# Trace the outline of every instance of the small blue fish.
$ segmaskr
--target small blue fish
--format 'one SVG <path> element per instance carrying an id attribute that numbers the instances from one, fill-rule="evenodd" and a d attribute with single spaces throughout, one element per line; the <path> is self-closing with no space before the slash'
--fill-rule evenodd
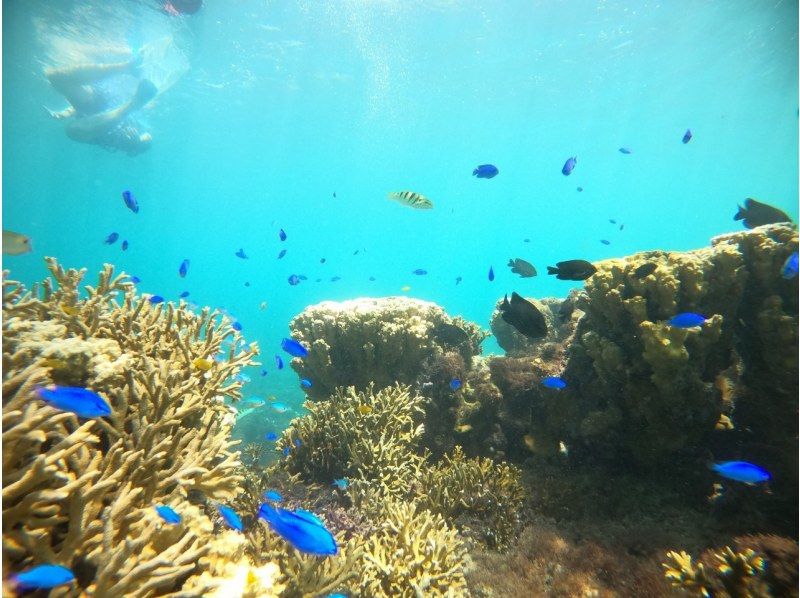
<path id="1" fill-rule="evenodd" d="M 292 274 L 288 279 L 288 283 L 292 286 L 297 286 L 300 282 L 300 280 L 298 276 L 294 274 Z"/>
<path id="2" fill-rule="evenodd" d="M 696 313 L 681 313 L 666 321 L 668 325 L 679 328 L 688 328 L 700 326 L 708 319 L 704 316 Z"/>
<path id="3" fill-rule="evenodd" d="M 125 204 L 132 212 L 137 213 L 139 212 L 139 206 L 137 201 L 130 191 L 126 190 L 121 193 Z"/>
<path id="4" fill-rule="evenodd" d="M 234 321 L 231 325 L 231 328 L 236 331 L 239 332 L 243 331 L 242 330 L 242 326 L 238 321 Z"/>
<path id="5" fill-rule="evenodd" d="M 15 584 L 18 590 L 29 591 L 27 590 L 49 589 L 61 585 L 71 583 L 75 578 L 73 572 L 69 569 L 63 566 L 48 564 L 42 564 L 17 574 L 13 574 L 9 578 L 13 584 Z"/>
<path id="6" fill-rule="evenodd" d="M 337 554 L 338 548 L 334 537 L 327 529 L 324 523 L 315 514 L 299 509 L 294 512 L 280 508 L 276 508 L 267 503 L 260 505 L 258 516 L 265 520 L 271 529 L 298 550 L 302 552 L 324 556 Z"/>
<path id="7" fill-rule="evenodd" d="M 354 255 L 352 256 L 358 255 L 359 251 L 358 249 L 354 251 L 352 255 Z"/>
<path id="8" fill-rule="evenodd" d="M 349 485 L 349 481 L 348 480 L 344 478 L 339 478 L 341 479 L 334 479 L 333 484 L 331 484 L 337 488 L 337 489 L 342 490 L 346 489 Z"/>
<path id="9" fill-rule="evenodd" d="M 312 383 L 309 379 L 305 378 L 304 378 L 300 380 L 301 385 L 305 388 L 310 388 L 312 387 Z"/>
<path id="10" fill-rule="evenodd" d="M 542 385 L 548 388 L 555 389 L 559 390 L 564 388 L 568 385 L 562 378 L 558 377 L 548 376 L 541 380 Z"/>
<path id="11" fill-rule="evenodd" d="M 238 257 L 242 259 L 249 259 L 242 248 L 241 248 L 234 254 Z"/>
<path id="12" fill-rule="evenodd" d="M 234 375 L 234 380 L 243 384 L 251 382 L 251 378 L 245 374 L 241 373 L 235 376 Z M 215 362 L 217 358 L 215 356 Z M 225 359 L 221 359 L 222 362 Z"/>
<path id="13" fill-rule="evenodd" d="M 129 281 L 135 284 L 137 284 L 141 282 L 141 279 L 137 276 L 129 276 Z"/>
<path id="14" fill-rule="evenodd" d="M 320 263 L 322 264 L 326 263 L 326 259 L 327 258 L 323 257 L 320 259 Z"/>
<path id="15" fill-rule="evenodd" d="M 574 169 L 577 163 L 577 156 L 568 158 L 564 165 L 562 169 L 562 174 L 566 176 L 570 175 Z"/>
<path id="16" fill-rule="evenodd" d="M 277 491 L 273 490 L 269 490 L 264 493 L 264 499 L 274 502 L 281 502 L 283 499 L 281 495 Z"/>
<path id="17" fill-rule="evenodd" d="M 288 456 L 290 452 L 290 448 L 288 447 L 284 447 L 282 451 L 283 456 L 286 457 Z"/>
<path id="18" fill-rule="evenodd" d="M 299 275 L 298 276 L 299 280 L 304 281 L 308 280 L 308 277 L 305 275 L 301 274 Z"/>
<path id="19" fill-rule="evenodd" d="M 191 294 L 187 291 L 183 291 L 179 296 L 179 298 L 185 298 L 189 296 Z"/>
<path id="20" fill-rule="evenodd" d="M 722 476 L 729 479 L 742 482 L 748 484 L 755 484 L 768 481 L 771 477 L 770 473 L 759 466 L 743 461 L 730 461 L 726 462 L 711 464 L 711 468 Z"/>
<path id="21" fill-rule="evenodd" d="M 620 149 L 619 147 L 619 152 L 627 155 L 632 153 L 632 151 L 630 148 L 626 147 L 621 147 Z"/>
<path id="22" fill-rule="evenodd" d="M 164 300 L 165 299 L 161 296 L 157 295 L 151 295 L 148 299 L 148 300 L 152 305 L 156 305 L 163 302 Z"/>
<path id="23" fill-rule="evenodd" d="M 277 259 L 281 259 L 286 255 L 287 251 L 286 249 L 282 249 L 279 253 Z"/>
<path id="24" fill-rule="evenodd" d="M 85 388 L 50 385 L 36 389 L 39 398 L 55 408 L 76 413 L 78 416 L 90 418 L 107 416 L 111 414 L 111 408 L 107 401 L 96 393 Z"/>
<path id="25" fill-rule="evenodd" d="M 280 229 L 279 234 L 279 238 L 281 242 L 286 241 L 287 237 L 287 236 L 284 230 L 282 229 Z"/>
<path id="26" fill-rule="evenodd" d="M 179 268 L 179 275 L 181 278 L 185 278 L 188 272 L 188 269 L 190 264 L 190 260 L 188 259 L 184 259 L 181 264 Z"/>
<path id="27" fill-rule="evenodd" d="M 495 278 L 494 272 L 493 271 L 493 267 L 490 266 L 490 268 L 488 274 L 488 279 L 489 281 L 493 281 Z"/>
<path id="28" fill-rule="evenodd" d="M 282 359 L 279 355 L 275 355 L 275 361 L 277 369 L 279 370 L 283 369 L 284 365 L 284 363 Z"/>
<path id="29" fill-rule="evenodd" d="M 265 435 L 265 439 L 269 441 L 275 441 L 278 439 L 278 435 L 274 432 L 269 432 Z"/>
<path id="30" fill-rule="evenodd" d="M 123 240 L 121 247 L 122 251 L 126 251 L 127 250 L 129 246 L 129 242 L 127 240 Z"/>
<path id="31" fill-rule="evenodd" d="M 577 193 L 578 192 L 583 192 L 583 187 L 579 186 L 576 188 Z"/>
<path id="32" fill-rule="evenodd" d="M 261 376 L 263 377 L 267 375 L 268 374 L 267 370 L 263 369 L 262 369 L 260 373 Z"/>
<path id="33" fill-rule="evenodd" d="M 454 378 L 450 381 L 449 385 L 451 389 L 451 390 L 456 391 L 462 386 L 462 382 L 457 378 Z"/>
<path id="34" fill-rule="evenodd" d="M 472 174 L 478 178 L 490 179 L 499 174 L 499 170 L 496 166 L 489 164 L 480 165 L 474 169 Z"/>
<path id="35" fill-rule="evenodd" d="M 601 239 L 600 242 L 605 245 L 610 245 L 610 241 L 605 239 Z"/>
<path id="36" fill-rule="evenodd" d="M 528 243 L 532 242 L 530 238 L 525 238 L 524 237 L 523 242 Z"/>
<path id="37" fill-rule="evenodd" d="M 462 281 L 462 277 L 461 276 L 457 276 L 459 277 L 456 277 L 455 282 L 456 286 Z"/>
<path id="38" fill-rule="evenodd" d="M 682 144 L 687 144 L 692 138 L 692 133 L 690 129 L 687 129 L 682 139 Z"/>
<path id="39" fill-rule="evenodd" d="M 289 409 L 284 403 L 280 402 L 275 402 L 271 404 L 271 406 L 274 411 L 278 413 L 284 413 L 288 411 Z"/>
<path id="40" fill-rule="evenodd" d="M 617 221 L 613 219 L 609 219 L 609 223 L 617 225 Z"/>
<path id="41" fill-rule="evenodd" d="M 229 527 L 242 533 L 243 529 L 242 521 L 236 512 L 231 508 L 225 505 L 219 504 L 217 507 L 219 512 L 223 519 Z"/>
<path id="42" fill-rule="evenodd" d="M 181 523 L 181 517 L 174 509 L 169 506 L 160 505 L 155 507 L 158 514 L 166 523 L 174 525 Z"/>
<path id="43" fill-rule="evenodd" d="M 783 265 L 781 270 L 783 278 L 789 280 L 794 278 L 798 276 L 798 253 L 799 252 L 795 251 L 787 258 Z"/>
<path id="44" fill-rule="evenodd" d="M 335 276 L 330 279 L 331 282 L 335 282 L 341 280 L 341 277 L 339 276 Z"/>
<path id="45" fill-rule="evenodd" d="M 299 447 L 303 444 L 302 443 L 300 439 L 294 439 L 293 444 L 294 444 L 296 448 L 301 448 Z"/>
<path id="46" fill-rule="evenodd" d="M 110 245 L 114 243 L 118 240 L 119 236 L 120 235 L 116 232 L 112 232 L 104 241 L 104 243 Z"/>
<path id="47" fill-rule="evenodd" d="M 427 271 L 423 269 L 417 269 L 413 271 L 412 274 L 419 275 L 427 275 Z"/>
<path id="48" fill-rule="evenodd" d="M 249 282 L 245 282 L 244 285 L 246 287 L 250 287 L 251 285 L 252 284 L 248 281 Z"/>
<path id="49" fill-rule="evenodd" d="M 377 279 L 373 276 L 370 276 L 368 280 L 372 282 L 373 282 Z"/>

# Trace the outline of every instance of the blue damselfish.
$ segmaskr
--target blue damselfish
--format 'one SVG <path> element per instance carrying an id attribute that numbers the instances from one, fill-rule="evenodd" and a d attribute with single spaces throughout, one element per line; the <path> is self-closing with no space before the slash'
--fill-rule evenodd
<path id="1" fill-rule="evenodd" d="M 303 510 L 291 511 L 263 503 L 260 507 L 258 515 L 267 522 L 271 529 L 298 550 L 302 552 L 324 556 L 337 554 L 338 548 L 335 539 L 322 521 L 314 514 Z"/>
<path id="2" fill-rule="evenodd" d="M 50 385 L 49 386 L 37 388 L 37 393 L 41 399 L 54 407 L 75 413 L 81 417 L 103 417 L 111 414 L 111 408 L 107 401 L 93 391 L 80 387 L 70 387 Z"/>

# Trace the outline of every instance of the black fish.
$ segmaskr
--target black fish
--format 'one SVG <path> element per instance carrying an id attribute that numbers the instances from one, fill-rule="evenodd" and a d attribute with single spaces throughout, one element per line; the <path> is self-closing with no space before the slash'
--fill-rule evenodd
<path id="1" fill-rule="evenodd" d="M 555 274 L 557 279 L 562 280 L 586 280 L 598 270 L 589 262 L 584 260 L 569 260 L 556 263 L 556 267 L 547 267 L 549 276 Z"/>
<path id="2" fill-rule="evenodd" d="M 634 270 L 634 275 L 638 278 L 642 278 L 654 272 L 657 268 L 657 264 L 652 262 L 648 262 L 641 265 Z"/>
<path id="3" fill-rule="evenodd" d="M 745 201 L 745 208 L 740 207 L 733 220 L 742 220 L 745 227 L 749 229 L 768 224 L 782 222 L 792 222 L 791 218 L 784 212 L 767 204 L 762 203 L 748 197 Z"/>
<path id="4" fill-rule="evenodd" d="M 433 333 L 441 343 L 453 346 L 459 346 L 464 343 L 470 343 L 471 341 L 469 334 L 464 329 L 457 325 L 448 323 L 441 323 L 434 328 Z"/>
<path id="5" fill-rule="evenodd" d="M 530 302 L 523 298 L 515 292 L 512 292 L 512 297 L 510 303 L 506 295 L 499 308 L 502 313 L 501 316 L 503 320 L 512 326 L 518 331 L 525 336 L 532 339 L 545 337 L 547 334 L 547 326 L 545 318 L 539 310 Z"/>
<path id="6" fill-rule="evenodd" d="M 518 274 L 523 278 L 533 277 L 537 275 L 537 272 L 534 266 L 528 262 L 519 258 L 514 259 L 510 259 L 507 265 L 510 267 L 512 272 Z"/>

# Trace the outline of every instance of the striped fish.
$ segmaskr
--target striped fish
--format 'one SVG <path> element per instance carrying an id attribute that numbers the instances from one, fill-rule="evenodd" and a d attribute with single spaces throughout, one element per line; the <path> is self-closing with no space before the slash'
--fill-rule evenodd
<path id="1" fill-rule="evenodd" d="M 398 192 L 392 192 L 388 193 L 388 199 L 397 201 L 402 204 L 418 209 L 433 209 L 433 204 L 429 199 L 418 193 L 410 191 L 402 191 Z"/>

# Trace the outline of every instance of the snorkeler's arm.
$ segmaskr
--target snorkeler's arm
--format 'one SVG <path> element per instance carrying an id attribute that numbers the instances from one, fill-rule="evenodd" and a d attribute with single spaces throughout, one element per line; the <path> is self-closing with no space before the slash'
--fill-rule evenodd
<path id="1" fill-rule="evenodd" d="M 47 68 L 44 73 L 49 82 L 57 89 L 63 93 L 62 89 L 71 89 L 76 86 L 86 85 L 114 75 L 132 73 L 140 62 L 135 58 L 126 62 L 105 64 L 84 64 L 58 68 Z"/>

